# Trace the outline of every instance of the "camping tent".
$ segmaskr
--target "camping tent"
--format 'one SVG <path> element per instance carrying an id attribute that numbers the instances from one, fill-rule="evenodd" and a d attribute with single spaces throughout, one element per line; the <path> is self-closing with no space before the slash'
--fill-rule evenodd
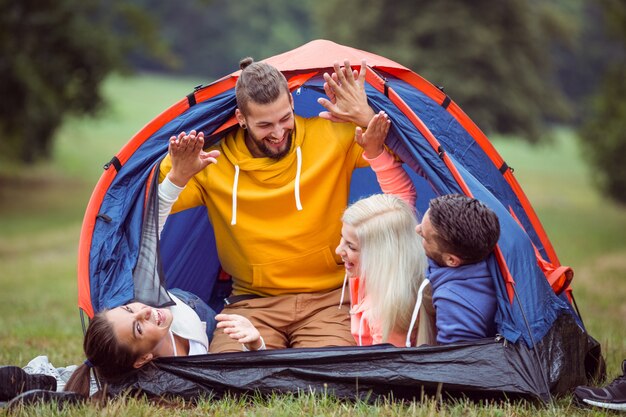
<path id="1" fill-rule="evenodd" d="M 368 100 L 375 111 L 385 110 L 393 123 L 387 144 L 403 161 L 418 190 L 417 211 L 423 213 L 431 196 L 457 192 L 479 198 L 497 213 L 503 233 L 489 263 L 498 294 L 497 338 L 443 346 L 400 349 L 385 345 L 352 348 L 296 349 L 177 358 L 161 358 L 109 387 L 114 394 L 131 387 L 153 395 L 180 395 L 190 399 L 207 393 L 280 392 L 299 390 L 325 390 L 341 397 L 360 397 L 392 393 L 397 397 L 419 397 L 422 391 L 431 392 L 438 390 L 475 397 L 522 396 L 546 400 L 586 381 L 598 369 L 592 357 L 599 358 L 599 346 L 585 331 L 582 321 L 572 305 L 571 270 L 561 266 L 553 247 L 511 170 L 481 131 L 445 93 L 405 67 L 376 55 L 320 39 L 266 60 L 285 74 L 294 98 L 296 114 L 310 118 L 322 110 L 316 99 L 324 95 L 322 73 L 332 71 L 333 62 L 348 59 L 354 64 L 366 58 L 369 69 L 365 84 Z M 160 307 L 171 302 L 163 287 L 178 287 L 192 291 L 219 307 L 219 298 L 228 293 L 228 279 L 220 268 L 211 226 L 203 207 L 171 215 L 159 241 L 155 232 L 157 200 L 155 191 L 159 162 L 167 154 L 168 139 L 179 132 L 194 129 L 205 132 L 211 145 L 234 125 L 235 89 L 238 71 L 205 86 L 200 86 L 146 125 L 105 166 L 105 170 L 94 191 L 85 214 L 79 248 L 78 270 L 79 308 L 88 315 L 135 300 Z M 350 200 L 379 191 L 374 175 L 367 169 L 358 169 L 353 177 Z"/>

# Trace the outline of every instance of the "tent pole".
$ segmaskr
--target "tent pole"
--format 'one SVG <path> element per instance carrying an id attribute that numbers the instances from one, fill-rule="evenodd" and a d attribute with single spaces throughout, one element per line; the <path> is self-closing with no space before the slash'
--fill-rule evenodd
<path id="1" fill-rule="evenodd" d="M 573 292 L 570 293 L 572 299 L 573 305 L 578 316 L 581 321 L 584 325 L 584 321 L 582 317 L 576 302 L 575 298 L 573 294 Z"/>

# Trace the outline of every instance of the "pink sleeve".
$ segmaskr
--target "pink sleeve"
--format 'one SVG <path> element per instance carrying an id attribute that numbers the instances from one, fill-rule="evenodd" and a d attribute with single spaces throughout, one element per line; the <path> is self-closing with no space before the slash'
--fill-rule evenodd
<path id="1" fill-rule="evenodd" d="M 385 148 L 380 155 L 372 159 L 367 159 L 364 154 L 363 157 L 370 165 L 376 174 L 380 187 L 385 194 L 390 194 L 395 195 L 403 200 L 413 207 L 417 198 L 416 190 L 411 179 L 403 168 L 401 163 L 394 158 Z"/>

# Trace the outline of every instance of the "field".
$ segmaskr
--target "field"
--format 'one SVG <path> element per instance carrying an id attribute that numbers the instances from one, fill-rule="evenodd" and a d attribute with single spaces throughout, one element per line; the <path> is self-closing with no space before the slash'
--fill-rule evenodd
<path id="1" fill-rule="evenodd" d="M 79 233 L 83 214 L 91 192 L 104 165 L 133 134 L 160 112 L 192 90 L 199 80 L 165 78 L 149 75 L 131 78 L 111 78 L 104 87 L 111 106 L 98 119 L 70 119 L 58 133 L 54 161 L 25 171 L 6 161 L 0 163 L 0 364 L 24 365 L 37 355 L 47 355 L 52 363 L 58 366 L 83 362 L 82 333 L 76 302 L 76 261 Z M 533 147 L 511 138 L 495 138 L 494 143 L 509 165 L 515 168 L 515 174 L 536 210 L 563 263 L 575 269 L 574 294 L 588 330 L 602 345 L 611 379 L 618 374 L 621 362 L 626 356 L 626 332 L 623 321 L 626 314 L 626 209 L 608 201 L 593 188 L 591 172 L 582 161 L 575 135 L 568 129 L 554 129 L 549 144 Z M 89 405 L 58 412 L 47 405 L 20 411 L 25 415 L 254 415 L 264 416 L 287 415 L 323 415 L 508 416 L 604 415 L 600 412 L 579 410 L 572 406 L 570 397 L 563 398 L 546 407 L 527 403 L 477 404 L 461 401 L 411 403 L 405 404 L 389 401 L 374 405 L 340 402 L 330 396 L 298 395 L 277 396 L 267 399 L 227 399 L 219 401 L 205 401 L 193 406 L 177 403 L 169 406 L 152 404 L 144 400 L 122 399 L 112 402 L 102 409 Z"/>

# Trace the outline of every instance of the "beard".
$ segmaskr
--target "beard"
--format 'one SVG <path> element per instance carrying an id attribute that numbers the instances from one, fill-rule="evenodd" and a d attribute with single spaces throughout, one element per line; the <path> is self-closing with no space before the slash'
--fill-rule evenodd
<path id="1" fill-rule="evenodd" d="M 426 256 L 433 260 L 438 266 L 443 267 L 447 267 L 447 266 L 443 257 L 442 254 L 438 253 L 426 253 Z"/>
<path id="2" fill-rule="evenodd" d="M 289 130 L 285 132 L 286 137 L 284 149 L 278 152 L 274 150 L 266 144 L 266 139 L 270 139 L 267 137 L 259 139 L 248 129 L 248 134 L 250 138 L 256 145 L 259 150 L 264 156 L 275 160 L 279 160 L 286 156 L 290 151 L 293 139 L 292 136 L 293 130 Z"/>

